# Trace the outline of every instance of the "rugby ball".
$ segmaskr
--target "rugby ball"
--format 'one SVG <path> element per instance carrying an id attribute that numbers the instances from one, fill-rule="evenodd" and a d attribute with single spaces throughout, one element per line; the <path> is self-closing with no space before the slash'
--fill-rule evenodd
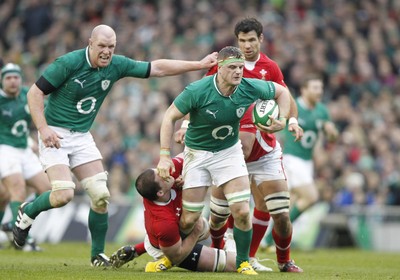
<path id="1" fill-rule="evenodd" d="M 253 123 L 256 124 L 261 124 L 266 126 L 270 126 L 272 122 L 269 117 L 270 116 L 271 116 L 276 119 L 279 115 L 279 107 L 275 100 L 271 99 L 272 100 L 257 100 L 255 105 L 253 109 L 252 115 Z"/>

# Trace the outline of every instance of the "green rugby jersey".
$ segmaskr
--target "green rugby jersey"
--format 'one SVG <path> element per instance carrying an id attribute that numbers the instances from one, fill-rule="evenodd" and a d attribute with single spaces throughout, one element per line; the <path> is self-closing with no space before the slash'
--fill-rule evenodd
<path id="1" fill-rule="evenodd" d="M 259 99 L 273 99 L 275 96 L 275 88 L 274 83 L 256 79 L 243 78 L 241 83 L 237 87 L 232 95 L 228 97 L 222 95 L 219 91 L 216 84 L 216 75 L 211 75 L 197 81 L 187 86 L 181 94 L 175 99 L 174 103 L 178 110 L 185 115 L 190 113 L 190 124 L 185 136 L 185 145 L 190 148 L 201 150 L 216 152 L 230 147 L 237 143 L 239 138 L 239 122 L 250 105 L 255 101 Z"/>
<path id="2" fill-rule="evenodd" d="M 4 144 L 18 148 L 27 148 L 27 141 L 29 133 L 29 127 L 31 123 L 31 118 L 28 107 L 27 102 L 27 96 L 28 88 L 22 86 L 20 93 L 16 98 L 7 96 L 0 88 L 0 144 Z"/>
<path id="3" fill-rule="evenodd" d="M 296 99 L 296 103 L 298 108 L 298 119 L 299 125 L 303 128 L 304 132 L 302 139 L 298 142 L 294 142 L 294 138 L 291 131 L 290 133 L 287 128 L 282 131 L 280 135 L 282 136 L 281 138 L 284 144 L 283 153 L 286 154 L 290 154 L 306 160 L 312 159 L 314 147 L 317 141 L 319 132 L 323 130 L 323 124 L 330 119 L 329 113 L 326 107 L 323 103 L 317 103 L 315 107 L 311 109 L 306 107 L 301 97 Z"/>
<path id="4" fill-rule="evenodd" d="M 116 81 L 122 78 L 126 77 L 147 78 L 150 73 L 150 62 L 136 61 L 121 55 L 113 55 L 112 60 L 108 66 L 103 68 L 92 68 L 89 59 L 88 48 L 83 49 L 71 52 L 56 59 L 43 73 L 43 77 L 57 89 L 49 95 L 48 102 L 45 111 L 45 116 L 48 124 L 51 125 L 70 129 L 71 131 L 86 132 L 90 129 L 102 103 Z"/>

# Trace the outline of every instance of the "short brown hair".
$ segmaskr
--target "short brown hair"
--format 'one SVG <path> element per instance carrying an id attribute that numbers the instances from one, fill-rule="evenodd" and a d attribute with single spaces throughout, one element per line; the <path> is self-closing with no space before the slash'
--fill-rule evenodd
<path id="1" fill-rule="evenodd" d="M 220 61 L 224 60 L 228 58 L 234 58 L 243 59 L 244 61 L 244 56 L 240 49 L 236 47 L 232 46 L 226 46 L 219 51 L 218 55 L 217 60 Z"/>
<path id="2" fill-rule="evenodd" d="M 300 88 L 306 88 L 308 85 L 309 81 L 314 80 L 319 80 L 323 81 L 323 79 L 321 75 L 317 73 L 308 73 L 303 77 L 301 81 Z"/>
<path id="3" fill-rule="evenodd" d="M 138 192 L 142 197 L 152 201 L 156 200 L 158 198 L 157 193 L 161 188 L 159 184 L 155 181 L 155 171 L 152 169 L 148 169 L 146 170 L 140 174 L 136 180 L 135 186 Z"/>
<path id="4" fill-rule="evenodd" d="M 240 32 L 247 33 L 253 31 L 255 31 L 258 37 L 260 37 L 263 32 L 263 27 L 262 25 L 257 19 L 253 18 L 245 18 L 237 23 L 235 26 L 234 33 L 237 38 Z"/>

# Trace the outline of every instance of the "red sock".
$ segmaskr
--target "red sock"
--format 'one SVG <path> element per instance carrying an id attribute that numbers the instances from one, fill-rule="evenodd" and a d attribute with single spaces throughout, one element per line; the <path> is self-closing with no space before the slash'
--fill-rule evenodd
<path id="1" fill-rule="evenodd" d="M 136 252 L 138 256 L 143 255 L 141 254 L 146 253 L 146 250 L 144 246 L 144 242 L 140 243 L 139 243 L 134 246 Z"/>
<path id="2" fill-rule="evenodd" d="M 252 239 L 250 247 L 249 257 L 255 257 L 257 251 L 259 247 L 261 241 L 264 236 L 267 229 L 270 218 L 270 214 L 267 212 L 263 212 L 258 210 L 254 208 L 253 217 L 253 222 L 252 220 L 253 228 Z"/>
<path id="3" fill-rule="evenodd" d="M 212 248 L 216 248 L 223 249 L 225 244 L 224 237 L 224 235 L 227 229 L 228 223 L 224 223 L 226 224 L 221 228 L 217 230 L 215 230 L 210 227 L 210 235 L 212 242 L 211 246 Z"/>
<path id="4" fill-rule="evenodd" d="M 230 215 L 228 219 L 227 224 L 229 226 L 226 226 L 230 229 L 233 229 L 234 225 L 234 220 L 232 215 Z"/>
<path id="5" fill-rule="evenodd" d="M 277 259 L 278 263 L 285 263 L 289 261 L 290 259 L 290 245 L 292 238 L 292 233 L 287 237 L 286 238 L 282 238 L 278 236 L 274 229 L 272 229 L 272 234 L 274 241 L 276 245 L 276 251 Z"/>

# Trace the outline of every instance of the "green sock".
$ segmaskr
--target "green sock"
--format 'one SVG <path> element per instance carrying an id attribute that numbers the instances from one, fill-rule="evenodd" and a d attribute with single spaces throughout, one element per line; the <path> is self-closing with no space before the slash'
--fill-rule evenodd
<path id="1" fill-rule="evenodd" d="M 50 203 L 50 195 L 51 191 L 48 191 L 43 193 L 39 196 L 32 202 L 25 206 L 24 211 L 30 218 L 34 219 L 42 212 L 53 208 Z"/>
<path id="2" fill-rule="evenodd" d="M 295 204 L 290 210 L 289 216 L 290 214 L 290 219 L 292 223 L 301 215 L 302 211 L 301 212 Z"/>
<path id="3" fill-rule="evenodd" d="M 248 231 L 243 231 L 234 226 L 233 230 L 233 234 L 236 245 L 237 250 L 236 263 L 236 267 L 239 268 L 240 264 L 245 261 L 249 261 L 249 256 L 250 246 L 252 238 L 252 229 Z"/>
<path id="4" fill-rule="evenodd" d="M 105 244 L 105 240 L 108 227 L 108 213 L 102 213 L 104 214 L 94 212 L 91 208 L 89 214 L 89 219 L 88 224 L 91 235 L 92 241 L 91 257 L 93 257 L 101 253 L 104 253 Z"/>
<path id="5" fill-rule="evenodd" d="M 12 213 L 12 223 L 14 224 L 16 220 L 18 215 L 18 211 L 19 207 L 22 203 L 18 201 L 10 201 L 9 205 Z"/>

